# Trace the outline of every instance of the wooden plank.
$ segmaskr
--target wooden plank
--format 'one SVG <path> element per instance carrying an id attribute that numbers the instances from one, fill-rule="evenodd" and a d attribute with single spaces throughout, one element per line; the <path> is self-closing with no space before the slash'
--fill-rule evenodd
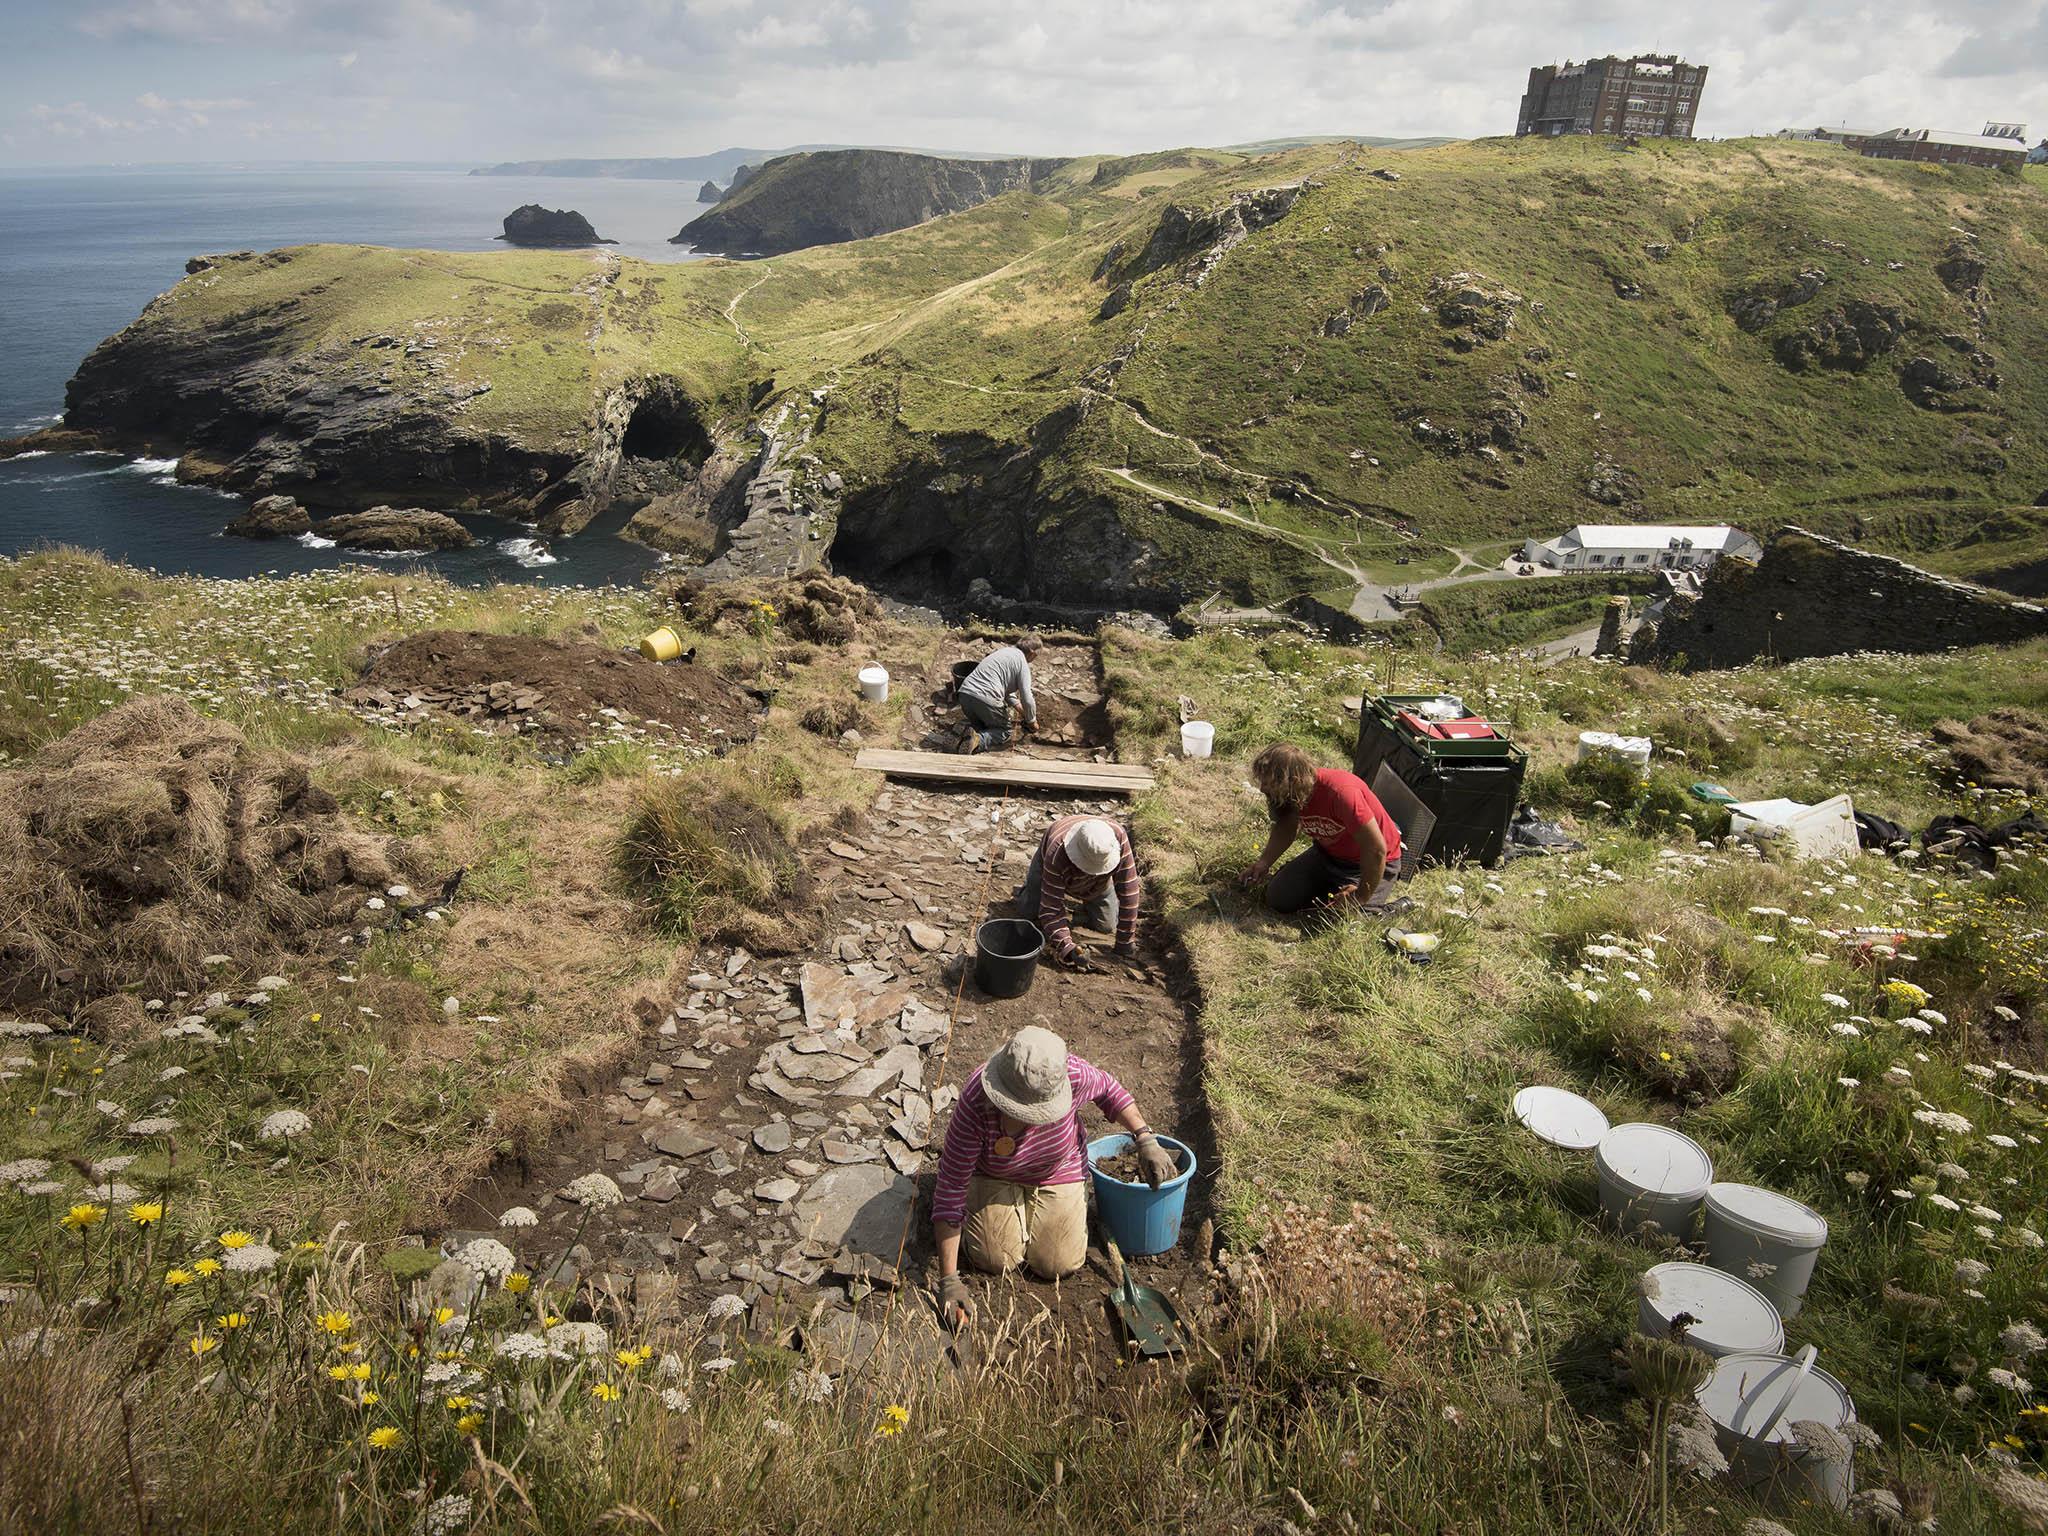
<path id="1" fill-rule="evenodd" d="M 1154 787 L 1152 772 L 1140 765 L 1082 762 L 1007 754 L 960 755 L 866 748 L 857 755 L 856 766 L 903 778 L 1086 792 L 1129 794 Z"/>

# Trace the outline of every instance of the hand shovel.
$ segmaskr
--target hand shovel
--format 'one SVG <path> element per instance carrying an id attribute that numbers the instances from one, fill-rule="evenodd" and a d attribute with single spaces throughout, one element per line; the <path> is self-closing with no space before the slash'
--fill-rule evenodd
<path id="1" fill-rule="evenodd" d="M 1108 1299 L 1116 1324 L 1127 1345 L 1135 1345 L 1141 1357 L 1154 1358 L 1185 1353 L 1187 1347 L 1182 1325 L 1172 1302 L 1159 1290 L 1135 1284 L 1117 1244 L 1112 1239 L 1106 1243 L 1112 1284 Z"/>

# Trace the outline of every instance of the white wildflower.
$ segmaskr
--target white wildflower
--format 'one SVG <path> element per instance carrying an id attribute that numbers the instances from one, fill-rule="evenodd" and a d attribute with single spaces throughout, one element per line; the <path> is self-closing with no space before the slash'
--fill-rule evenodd
<path id="1" fill-rule="evenodd" d="M 2032 1390 L 2031 1381 L 2017 1373 L 2003 1368 L 1993 1368 L 1987 1372 L 1987 1379 L 1993 1385 L 2022 1396 L 2030 1394 Z"/>
<path id="2" fill-rule="evenodd" d="M 609 1336 L 602 1326 L 593 1322 L 562 1322 L 548 1329 L 546 1335 L 547 1342 L 557 1350 L 591 1356 L 603 1354 L 609 1346 Z"/>
<path id="3" fill-rule="evenodd" d="M 14 1160 L 0 1165 L 0 1185 L 20 1185 L 43 1178 L 50 1172 L 52 1165 L 48 1160 L 32 1157 Z"/>
<path id="4" fill-rule="evenodd" d="M 1960 1208 L 1957 1202 L 1945 1195 L 1938 1193 L 1929 1193 L 1926 1197 L 1928 1202 L 1945 1211 L 1957 1212 Z"/>
<path id="5" fill-rule="evenodd" d="M 691 1406 L 691 1400 L 686 1391 L 676 1387 L 663 1388 L 660 1394 L 660 1399 L 664 1407 L 669 1411 L 679 1413 L 687 1412 Z"/>
<path id="6" fill-rule="evenodd" d="M 259 1139 L 266 1141 L 289 1141 L 307 1132 L 312 1126 L 307 1114 L 295 1109 L 284 1109 L 275 1112 L 264 1119 L 259 1128 Z"/>
<path id="7" fill-rule="evenodd" d="M 1992 1145 L 1999 1148 L 2008 1150 L 2016 1148 L 2018 1144 L 2012 1137 L 1997 1133 L 1987 1135 L 1986 1140 Z"/>
<path id="8" fill-rule="evenodd" d="M 764 1431 L 777 1438 L 786 1438 L 790 1436 L 791 1432 L 789 1425 L 782 1421 L 772 1418 L 763 1418 L 761 1427 Z"/>
<path id="9" fill-rule="evenodd" d="M 1990 1267 L 1981 1261 L 1970 1259 L 1956 1261 L 1953 1272 L 1955 1280 L 1967 1285 L 1975 1285 L 1980 1283 L 1990 1274 Z"/>
<path id="10" fill-rule="evenodd" d="M 1838 1020 L 1830 1023 L 1828 1027 L 1836 1035 L 1847 1038 L 1860 1037 L 1862 1031 L 1854 1024 L 1846 1021 Z"/>
<path id="11" fill-rule="evenodd" d="M 247 1274 L 266 1273 L 275 1268 L 280 1258 L 279 1253 L 266 1243 L 252 1242 L 239 1248 L 226 1250 L 222 1255 L 222 1266 L 229 1272 Z"/>
<path id="12" fill-rule="evenodd" d="M 1839 1085 L 1847 1089 L 1855 1089 L 1861 1086 L 1861 1080 L 1857 1078 L 1848 1076 L 1838 1076 L 1837 1081 Z"/>
<path id="13" fill-rule="evenodd" d="M 707 1310 L 706 1317 L 708 1322 L 716 1322 L 745 1315 L 748 1306 L 740 1295 L 733 1293 L 725 1293 L 714 1297 Z"/>
<path id="14" fill-rule="evenodd" d="M 173 1118 L 162 1116 L 153 1116 L 139 1119 L 131 1123 L 125 1128 L 127 1134 L 138 1137 L 149 1138 L 171 1134 L 178 1129 L 178 1122 Z"/>
<path id="15" fill-rule="evenodd" d="M 499 1282 L 516 1267 L 516 1259 L 511 1250 L 495 1238 L 478 1237 L 465 1244 L 454 1256 L 457 1261 L 469 1269 L 482 1281 L 488 1283 Z"/>
<path id="16" fill-rule="evenodd" d="M 590 1172 L 572 1180 L 566 1187 L 567 1197 L 589 1210 L 604 1210 L 622 1203 L 623 1195 L 618 1185 L 608 1176 L 600 1172 Z"/>
<path id="17" fill-rule="evenodd" d="M 2023 1321 L 2010 1323 L 1999 1335 L 1999 1346 L 2009 1355 L 2024 1358 L 2048 1348 L 2048 1336 L 2044 1336 L 2033 1324 Z"/>
<path id="18" fill-rule="evenodd" d="M 1849 999 L 1839 994 L 1830 992 L 1821 994 L 1820 1000 L 1824 1003 L 1837 1008 L 1846 1009 L 1850 1007 Z"/>
<path id="19" fill-rule="evenodd" d="M 822 1370 L 799 1370 L 789 1377 L 787 1391 L 791 1398 L 801 1403 L 813 1404 L 825 1401 L 833 1396 L 836 1387 L 832 1377 Z"/>
<path id="20" fill-rule="evenodd" d="M 530 1228 L 538 1225 L 539 1218 L 533 1210 L 524 1206 L 514 1206 L 505 1211 L 498 1220 L 498 1225 L 502 1228 Z"/>
<path id="21" fill-rule="evenodd" d="M 1913 1111 L 1912 1118 L 1917 1122 L 1931 1126 L 1939 1131 L 1957 1134 L 1966 1134 L 1973 1129 L 1972 1123 L 1961 1115 L 1928 1107 Z"/>
<path id="22" fill-rule="evenodd" d="M 451 1536 L 469 1525 L 472 1512 L 472 1502 L 468 1495 L 461 1493 L 449 1493 L 436 1499 L 422 1512 L 418 1527 L 424 1536 Z"/>
<path id="23" fill-rule="evenodd" d="M 702 1362 L 698 1369 L 710 1373 L 720 1373 L 731 1369 L 738 1363 L 733 1358 L 721 1356 Z"/>
<path id="24" fill-rule="evenodd" d="M 494 1346 L 494 1352 L 501 1357 L 516 1360 L 535 1360 L 547 1357 L 550 1352 L 548 1344 L 544 1339 L 530 1332 L 513 1332 L 499 1339 Z"/>

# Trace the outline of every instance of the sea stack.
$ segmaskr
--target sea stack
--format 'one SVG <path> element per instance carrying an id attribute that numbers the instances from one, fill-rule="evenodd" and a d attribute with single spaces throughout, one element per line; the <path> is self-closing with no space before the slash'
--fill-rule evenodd
<path id="1" fill-rule="evenodd" d="M 617 243 L 598 236 L 592 225 L 580 212 L 573 210 L 549 210 L 537 204 L 527 204 L 505 216 L 503 232 L 498 238 L 516 245 L 534 247 L 574 247 Z"/>
<path id="2" fill-rule="evenodd" d="M 724 194 L 722 190 L 715 181 L 707 180 L 701 186 L 696 200 L 701 204 L 712 204 L 718 202 Z"/>

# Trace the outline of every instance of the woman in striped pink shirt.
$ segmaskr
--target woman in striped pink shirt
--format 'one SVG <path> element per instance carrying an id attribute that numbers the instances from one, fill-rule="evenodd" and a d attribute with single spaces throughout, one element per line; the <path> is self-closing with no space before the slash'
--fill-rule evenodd
<path id="1" fill-rule="evenodd" d="M 1089 1101 L 1134 1137 L 1144 1177 L 1155 1188 L 1179 1173 L 1174 1159 L 1155 1138 L 1128 1092 L 1109 1073 L 1068 1052 L 1060 1036 L 1036 1026 L 1023 1028 L 966 1080 L 947 1127 L 933 1202 L 933 1220 L 940 1264 L 939 1298 L 942 1315 L 955 1326 L 973 1318 L 973 1304 L 959 1268 L 963 1249 L 969 1265 L 996 1274 L 1024 1265 L 1042 1278 L 1057 1278 L 1081 1268 L 1086 1250 L 1086 1153 L 1077 1106 Z"/>

